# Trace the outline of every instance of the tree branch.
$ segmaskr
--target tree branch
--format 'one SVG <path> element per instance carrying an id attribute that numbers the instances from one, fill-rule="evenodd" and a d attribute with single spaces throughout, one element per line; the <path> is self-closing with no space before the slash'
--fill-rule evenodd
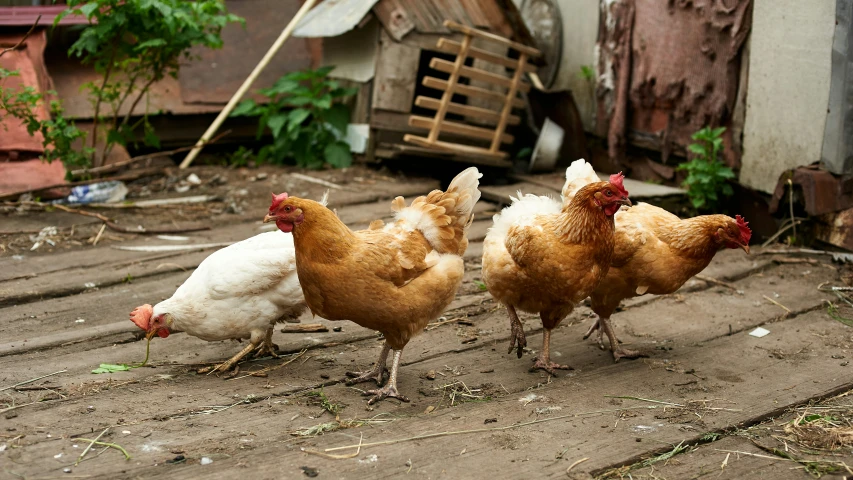
<path id="1" fill-rule="evenodd" d="M 27 39 L 35 30 L 40 20 L 42 15 L 40 13 L 36 20 L 29 30 L 19 42 L 13 46 L 8 48 L 3 49 L 0 53 L 0 57 L 6 53 L 17 49 L 21 47 Z"/>

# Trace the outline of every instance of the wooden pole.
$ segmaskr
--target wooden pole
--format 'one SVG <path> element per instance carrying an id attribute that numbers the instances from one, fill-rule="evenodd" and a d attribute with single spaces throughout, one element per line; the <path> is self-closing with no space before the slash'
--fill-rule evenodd
<path id="1" fill-rule="evenodd" d="M 501 145 L 502 136 L 507 125 L 507 122 L 512 110 L 512 101 L 516 96 L 520 82 L 521 82 L 528 55 L 522 51 L 519 57 L 517 66 L 509 88 L 499 122 L 496 128 L 489 151 L 493 152 L 497 152 Z"/>
<path id="2" fill-rule="evenodd" d="M 239 88 L 193 148 L 180 165 L 181 170 L 187 168 L 193 161 L 200 152 L 202 148 L 216 132 L 264 69 L 271 61 L 274 56 L 293 32 L 299 22 L 309 10 L 313 7 L 317 0 L 306 0 L 302 6 L 261 60 Z"/>
<path id="3" fill-rule="evenodd" d="M 440 102 L 439 107 L 435 115 L 435 120 L 428 136 L 427 142 L 431 143 L 435 143 L 438 139 L 441 126 L 455 90 L 460 74 L 461 69 L 464 65 L 472 39 L 471 35 L 466 34 L 464 38 L 454 65 L 453 69 L 447 82 L 447 88 L 444 92 Z"/>

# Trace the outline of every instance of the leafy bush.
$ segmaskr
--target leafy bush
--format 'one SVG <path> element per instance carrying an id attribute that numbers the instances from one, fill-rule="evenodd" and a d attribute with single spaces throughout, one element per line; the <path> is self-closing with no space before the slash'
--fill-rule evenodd
<path id="1" fill-rule="evenodd" d="M 159 140 L 148 120 L 147 114 L 139 121 L 131 123 L 131 114 L 145 96 L 152 84 L 168 76 L 177 78 L 181 61 L 192 59 L 191 49 L 198 45 L 214 49 L 222 47 L 221 31 L 228 22 L 245 22 L 239 17 L 228 13 L 222 0 L 67 0 L 68 9 L 55 18 L 54 26 L 65 16 L 71 14 L 85 16 L 89 24 L 69 50 L 69 54 L 81 58 L 83 63 L 91 65 L 102 77 L 99 81 L 86 84 L 94 105 L 94 124 L 105 121 L 101 116 L 101 104 L 108 104 L 111 109 L 106 141 L 101 158 L 105 158 L 116 143 L 125 145 L 135 140 L 137 131 L 141 126 L 145 145 L 159 147 Z M 124 116 L 120 115 L 120 110 L 129 103 L 129 108 Z M 91 146 L 95 148 L 97 135 L 93 135 Z"/>
<path id="2" fill-rule="evenodd" d="M 696 141 L 688 146 L 689 151 L 694 157 L 676 168 L 685 171 L 689 174 L 682 185 L 688 190 L 688 196 L 695 209 L 702 210 L 708 210 L 717 206 L 721 196 L 731 196 L 734 192 L 728 181 L 736 176 L 733 171 L 717 159 L 723 143 L 721 136 L 725 131 L 725 127 L 714 128 L 705 127 L 692 135 L 692 139 Z"/>
<path id="3" fill-rule="evenodd" d="M 273 137 L 273 142 L 261 148 L 258 154 L 258 161 L 280 164 L 291 158 L 300 167 L 319 168 L 326 164 L 339 168 L 348 166 L 353 162 L 349 145 L 343 140 L 350 118 L 350 108 L 336 101 L 356 93 L 357 89 L 341 87 L 338 82 L 329 79 L 328 75 L 334 67 L 325 67 L 315 70 L 308 70 L 290 73 L 277 80 L 273 86 L 257 91 L 270 100 L 265 104 L 258 104 L 250 99 L 244 100 L 232 111 L 232 116 L 259 116 L 258 140 L 268 128 Z"/>
<path id="4" fill-rule="evenodd" d="M 4 87 L 5 81 L 10 77 L 19 75 L 19 71 L 12 71 L 0 68 L 0 110 L 5 110 L 10 117 L 18 119 L 26 126 L 28 133 L 32 136 L 38 132 L 42 133 L 44 152 L 41 158 L 49 163 L 55 160 L 60 160 L 65 165 L 67 179 L 71 179 L 71 170 L 89 166 L 89 158 L 91 151 L 85 148 L 81 151 L 74 150 L 71 145 L 78 139 L 85 140 L 86 133 L 77 128 L 74 123 L 63 116 L 63 110 L 59 101 L 53 100 L 49 102 L 50 118 L 46 120 L 39 120 L 34 114 L 46 100 L 46 95 L 56 96 L 56 92 L 50 91 L 46 94 L 40 93 L 30 86 L 25 86 L 20 90 Z"/>

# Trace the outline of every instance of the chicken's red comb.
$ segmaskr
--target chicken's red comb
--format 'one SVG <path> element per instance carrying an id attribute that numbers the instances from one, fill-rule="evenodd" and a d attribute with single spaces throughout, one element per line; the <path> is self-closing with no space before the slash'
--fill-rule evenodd
<path id="1" fill-rule="evenodd" d="M 153 307 L 149 304 L 145 304 L 134 309 L 130 314 L 130 320 L 140 328 L 143 330 L 147 331 L 150 325 L 150 321 L 153 314 Z"/>
<path id="2" fill-rule="evenodd" d="M 736 222 L 739 228 L 740 232 L 741 241 L 747 246 L 751 237 L 751 230 L 748 226 L 748 222 L 746 222 L 744 218 L 739 215 L 736 215 Z"/>
<path id="3" fill-rule="evenodd" d="M 621 171 L 620 173 L 610 175 L 609 179 L 609 183 L 618 189 L 624 196 L 628 196 L 628 191 L 625 189 L 623 184 L 624 176 Z"/>
<path id="4" fill-rule="evenodd" d="M 276 196 L 273 192 L 272 195 L 272 202 L 270 207 L 270 211 L 275 210 L 278 206 L 288 198 L 288 194 L 285 192 L 281 194 Z"/>

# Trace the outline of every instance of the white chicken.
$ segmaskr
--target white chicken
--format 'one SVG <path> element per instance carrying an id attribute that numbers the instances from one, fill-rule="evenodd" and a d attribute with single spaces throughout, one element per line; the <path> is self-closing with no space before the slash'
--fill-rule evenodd
<path id="1" fill-rule="evenodd" d="M 255 356 L 275 355 L 277 347 L 271 342 L 275 324 L 299 317 L 306 309 L 303 293 L 297 276 L 293 235 L 277 230 L 254 236 L 217 251 L 207 257 L 170 298 L 152 306 L 148 304 L 136 308 L 130 315 L 131 321 L 144 330 L 148 339 L 156 335 L 166 339 L 170 333 L 183 332 L 207 341 L 235 340 L 249 339 L 249 344 L 230 359 L 210 371 L 228 371 L 255 349 Z M 320 202 L 325 205 L 327 196 Z"/>

